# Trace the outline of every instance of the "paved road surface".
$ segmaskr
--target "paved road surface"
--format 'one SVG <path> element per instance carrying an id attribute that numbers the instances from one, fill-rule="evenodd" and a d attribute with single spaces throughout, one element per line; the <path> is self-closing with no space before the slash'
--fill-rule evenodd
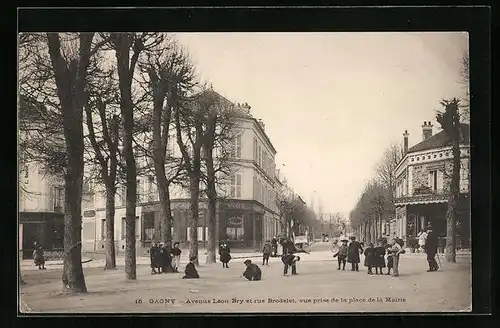
<path id="1" fill-rule="evenodd" d="M 397 278 L 388 276 L 368 276 L 365 268 L 361 266 L 361 272 L 339 271 L 326 243 L 314 245 L 311 255 L 304 254 L 298 266 L 299 276 L 283 276 L 280 258 L 272 258 L 269 267 L 262 267 L 263 281 L 251 282 L 239 277 L 244 270 L 242 260 L 231 262 L 229 269 L 222 269 L 221 264 L 199 266 L 200 280 L 181 280 L 181 274 L 150 275 L 148 265 L 140 265 L 137 270 L 138 281 L 126 282 L 122 266 L 112 271 L 105 271 L 100 268 L 86 268 L 84 272 L 89 294 L 68 296 L 61 293 L 60 270 L 24 271 L 23 276 L 29 285 L 22 288 L 21 298 L 26 311 L 59 313 L 92 312 L 311 312 L 367 312 L 408 311 L 412 312 L 441 311 L 463 311 L 470 305 L 471 290 L 470 257 L 458 256 L 458 264 L 445 263 L 442 271 L 427 274 L 425 256 L 403 255 L 401 259 L 401 276 Z"/>

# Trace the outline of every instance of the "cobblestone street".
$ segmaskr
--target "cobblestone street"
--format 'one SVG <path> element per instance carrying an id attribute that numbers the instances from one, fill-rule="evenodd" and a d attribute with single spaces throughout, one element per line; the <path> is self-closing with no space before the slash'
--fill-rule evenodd
<path id="1" fill-rule="evenodd" d="M 105 271 L 101 268 L 85 268 L 85 275 L 89 293 L 84 295 L 67 296 L 61 293 L 60 269 L 22 272 L 28 285 L 21 288 L 22 308 L 29 312 L 50 312 L 55 313 L 74 312 L 278 312 L 400 312 L 468 311 L 471 301 L 471 268 L 469 255 L 458 255 L 456 263 L 445 263 L 440 271 L 433 273 L 426 273 L 427 263 L 423 254 L 406 254 L 401 257 L 400 277 L 367 275 L 365 267 L 361 266 L 359 272 L 337 271 L 337 264 L 327 250 L 320 243 L 310 255 L 304 254 L 298 266 L 298 276 L 282 276 L 282 264 L 278 258 L 272 258 L 269 267 L 263 267 L 263 281 L 251 282 L 239 277 L 244 270 L 243 259 L 231 261 L 229 269 L 222 269 L 221 264 L 199 266 L 200 280 L 181 280 L 181 274 L 150 275 L 150 268 L 144 264 L 137 267 L 138 281 L 126 283 L 122 266 L 115 271 Z M 260 264 L 255 257 L 254 262 Z"/>

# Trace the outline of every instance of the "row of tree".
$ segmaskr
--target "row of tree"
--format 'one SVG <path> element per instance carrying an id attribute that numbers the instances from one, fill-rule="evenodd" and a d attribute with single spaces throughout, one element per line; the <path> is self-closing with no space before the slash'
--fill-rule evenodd
<path id="1" fill-rule="evenodd" d="M 306 230 L 310 233 L 321 230 L 321 222 L 316 215 L 316 213 L 309 207 L 304 202 L 299 196 L 292 192 L 286 193 L 287 192 L 277 193 L 276 204 L 278 209 L 280 220 L 280 227 L 282 232 L 285 233 L 288 238 L 291 238 L 293 234 L 296 235 L 302 234 Z"/>
<path id="2" fill-rule="evenodd" d="M 34 161 L 44 166 L 47 172 L 63 177 L 65 189 L 63 289 L 67 292 L 87 292 L 81 261 L 81 232 L 82 224 L 81 207 L 83 186 L 87 179 L 96 181 L 104 187 L 106 198 L 106 269 L 116 269 L 114 233 L 115 197 L 119 185 L 124 185 L 126 190 L 126 225 L 125 270 L 127 279 L 136 280 L 136 233 L 135 229 L 138 176 L 145 175 L 154 176 L 162 209 L 160 227 L 160 240 L 171 240 L 172 217 L 171 213 L 169 187 L 173 184 L 178 184 L 190 191 L 190 256 L 198 256 L 197 229 L 200 197 L 204 192 L 208 199 L 207 263 L 215 263 L 215 219 L 217 202 L 221 184 L 231 173 L 228 163 L 233 139 L 237 132 L 233 123 L 238 113 L 232 104 L 196 79 L 196 72 L 187 52 L 167 33 L 144 33 L 27 33 L 19 35 L 20 129 L 20 160 L 27 162 Z M 181 154 L 176 157 L 166 146 L 176 142 Z"/>

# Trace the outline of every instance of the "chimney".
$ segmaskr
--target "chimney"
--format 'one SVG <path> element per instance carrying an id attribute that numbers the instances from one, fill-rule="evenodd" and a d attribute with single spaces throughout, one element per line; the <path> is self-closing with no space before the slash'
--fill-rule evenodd
<path id="1" fill-rule="evenodd" d="M 408 138 L 409 134 L 408 133 L 406 129 L 403 135 L 404 139 L 404 153 L 406 154 L 408 150 Z"/>
<path id="2" fill-rule="evenodd" d="M 265 132 L 265 124 L 264 124 L 262 119 L 258 119 L 258 123 Z"/>
<path id="3" fill-rule="evenodd" d="M 433 132 L 432 129 L 433 127 L 430 121 L 426 122 L 424 120 L 424 124 L 422 126 L 422 136 L 423 141 L 431 137 Z"/>

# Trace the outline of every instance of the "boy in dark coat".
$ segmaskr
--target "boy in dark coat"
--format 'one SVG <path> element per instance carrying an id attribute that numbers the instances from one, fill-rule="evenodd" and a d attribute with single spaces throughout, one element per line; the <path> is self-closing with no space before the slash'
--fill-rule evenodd
<path id="1" fill-rule="evenodd" d="M 277 251 L 278 241 L 276 236 L 274 236 L 271 241 L 272 251 L 272 255 L 270 256 L 274 257 L 277 257 Z"/>
<path id="2" fill-rule="evenodd" d="M 264 244 L 262 250 L 263 254 L 263 258 L 262 265 L 269 265 L 269 258 L 271 254 L 272 250 L 272 246 L 269 240 L 267 240 Z"/>
<path id="3" fill-rule="evenodd" d="M 39 271 L 40 270 L 44 270 L 46 269 L 44 265 L 45 264 L 44 251 L 42 246 L 41 245 L 37 245 L 33 253 L 33 257 L 35 266 L 38 266 Z"/>
<path id="4" fill-rule="evenodd" d="M 284 265 L 284 275 L 285 277 L 288 273 L 288 268 L 291 267 L 292 271 L 291 275 L 297 275 L 296 268 L 296 262 L 299 261 L 300 261 L 300 257 L 296 256 L 290 252 L 288 253 L 283 255 L 282 257 L 282 261 Z"/>
<path id="5" fill-rule="evenodd" d="M 368 274 L 373 274 L 372 269 L 373 265 L 374 267 L 375 257 L 375 248 L 373 247 L 373 243 L 369 243 L 368 247 L 364 250 L 365 260 L 364 259 L 364 264 L 367 268 L 368 266 Z"/>
<path id="6" fill-rule="evenodd" d="M 261 280 L 261 271 L 259 267 L 255 264 L 252 263 L 251 260 L 248 259 L 244 261 L 245 266 L 246 264 L 246 269 L 244 273 L 241 275 L 243 276 L 250 281 L 257 281 Z"/>
<path id="7" fill-rule="evenodd" d="M 220 245 L 219 249 L 220 261 L 222 262 L 223 266 L 223 268 L 229 268 L 228 266 L 228 262 L 231 260 L 230 249 L 228 245 L 224 242 Z"/>
<path id="8" fill-rule="evenodd" d="M 338 269 L 336 270 L 340 270 L 341 268 L 341 263 L 342 265 L 342 270 L 346 270 L 345 269 L 346 260 L 348 252 L 348 247 L 347 243 L 348 241 L 344 239 L 343 241 L 342 239 L 342 244 L 338 250 L 334 255 L 334 259 L 336 256 L 338 260 Z"/>
<path id="9" fill-rule="evenodd" d="M 159 260 L 159 253 L 160 251 L 156 242 L 153 242 L 151 245 L 149 253 L 150 253 L 150 259 L 151 267 L 152 271 L 151 274 L 158 274 L 160 269 L 158 264 Z M 156 270 L 158 267 L 158 273 Z"/>
<path id="10" fill-rule="evenodd" d="M 351 263 L 351 271 L 359 271 L 360 253 L 363 253 L 363 249 L 360 243 L 355 240 L 357 239 L 353 236 L 349 239 L 351 239 L 351 243 L 348 245 L 348 249 L 347 262 Z"/>
<path id="11" fill-rule="evenodd" d="M 200 277 L 195 267 L 194 263 L 196 260 L 197 259 L 196 256 L 192 256 L 190 259 L 190 261 L 186 266 L 185 270 L 185 274 L 182 279 L 196 279 L 200 278 Z"/>
<path id="12" fill-rule="evenodd" d="M 172 259 L 170 251 L 171 251 L 167 244 L 161 243 L 160 246 L 160 255 L 161 261 L 160 259 L 161 265 L 161 271 L 162 273 L 166 273 L 173 272 L 172 265 Z"/>
<path id="13" fill-rule="evenodd" d="M 182 253 L 181 249 L 179 247 L 180 243 L 179 242 L 175 242 L 171 251 L 171 253 L 173 257 L 173 267 L 175 272 L 179 272 L 180 262 L 181 253 Z"/>
<path id="14" fill-rule="evenodd" d="M 383 274 L 383 269 L 386 265 L 385 264 L 385 259 L 384 257 L 386 253 L 385 248 L 383 245 L 383 241 L 379 239 L 377 247 L 375 249 L 374 260 L 374 264 L 376 272 L 376 274 L 379 274 L 379 270 L 380 270 L 380 274 Z"/>

